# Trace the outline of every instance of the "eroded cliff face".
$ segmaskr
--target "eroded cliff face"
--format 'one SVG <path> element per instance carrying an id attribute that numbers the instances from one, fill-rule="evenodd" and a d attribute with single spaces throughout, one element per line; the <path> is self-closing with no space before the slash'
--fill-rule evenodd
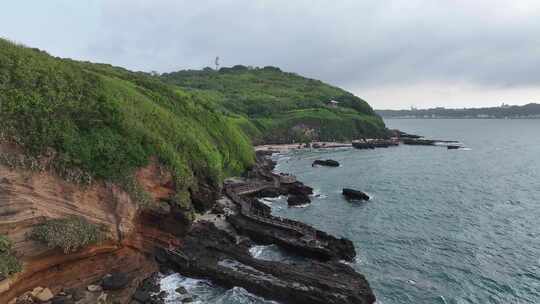
<path id="1" fill-rule="evenodd" d="M 6 303 L 13 298 L 37 286 L 49 287 L 55 294 L 63 288 L 83 287 L 100 279 L 106 274 L 117 271 L 128 274 L 131 282 L 129 287 L 116 295 L 120 302 L 126 302 L 132 291 L 140 281 L 157 270 L 157 265 L 151 256 L 156 245 L 165 246 L 186 232 L 188 224 L 182 226 L 181 212 L 172 208 L 159 208 L 159 204 L 169 200 L 175 192 L 170 174 L 160 168 L 155 160 L 149 166 L 140 170 L 136 176 L 141 185 L 152 197 L 156 206 L 147 206 L 143 208 L 126 193 L 115 185 L 102 182 L 95 182 L 90 186 L 82 186 L 67 182 L 49 171 L 41 172 L 12 168 L 0 163 L 0 233 L 9 237 L 14 243 L 13 249 L 17 257 L 23 264 L 23 271 L 0 282 L 0 303 Z M 64 218 L 71 215 L 81 216 L 92 223 L 104 225 L 108 231 L 108 240 L 98 245 L 91 246 L 71 254 L 65 254 L 59 249 L 50 249 L 46 245 L 29 239 L 28 235 L 32 228 L 49 219 Z M 6 147 L 0 145 L 0 153 L 5 152 Z"/>

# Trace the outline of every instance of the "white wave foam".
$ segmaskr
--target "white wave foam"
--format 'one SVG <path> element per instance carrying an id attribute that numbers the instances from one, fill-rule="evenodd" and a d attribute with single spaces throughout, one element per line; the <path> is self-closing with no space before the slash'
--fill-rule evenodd
<path id="1" fill-rule="evenodd" d="M 249 252 L 253 258 L 258 258 L 262 256 L 264 252 L 269 246 L 259 245 L 258 245 L 251 247 L 249 250 Z"/>
<path id="2" fill-rule="evenodd" d="M 283 196 L 280 196 L 276 197 L 264 197 L 260 199 L 261 202 L 268 206 L 273 206 L 271 205 L 275 202 L 278 202 L 283 200 L 287 197 Z"/>
<path id="3" fill-rule="evenodd" d="M 317 188 L 313 190 L 313 192 L 312 196 L 314 197 L 323 199 L 329 197 L 326 194 L 322 193 L 320 189 Z"/>
<path id="4" fill-rule="evenodd" d="M 174 274 L 163 277 L 160 281 L 160 289 L 166 292 L 165 303 L 170 304 L 182 303 L 182 300 L 188 297 L 194 296 L 194 301 L 191 303 L 198 304 L 206 303 L 205 300 L 208 296 L 207 295 L 212 293 L 211 289 L 214 288 L 210 281 L 185 277 L 175 272 Z M 179 294 L 175 291 L 180 286 L 184 287 L 188 291 L 188 295 Z"/>
<path id="5" fill-rule="evenodd" d="M 262 298 L 252 294 L 243 288 L 239 287 L 234 287 L 228 290 L 213 303 L 218 304 L 242 303 L 249 303 L 270 304 L 279 304 L 278 302 L 266 300 Z"/>
<path id="6" fill-rule="evenodd" d="M 305 208 L 310 206 L 310 203 L 306 203 L 308 204 L 304 204 L 298 205 L 290 206 L 288 207 L 295 208 Z"/>
<path id="7" fill-rule="evenodd" d="M 165 304 L 176 304 L 183 303 L 184 298 L 193 298 L 193 304 L 225 304 L 238 303 L 261 304 L 279 304 L 278 302 L 267 300 L 250 293 L 241 287 L 236 287 L 227 290 L 223 288 L 213 285 L 210 281 L 185 277 L 177 273 L 162 277 L 160 281 L 161 290 L 167 292 L 165 300 Z M 176 292 L 176 289 L 181 286 L 185 288 L 189 294 L 182 295 Z"/>
<path id="8" fill-rule="evenodd" d="M 363 264 L 364 262 L 359 256 L 355 256 L 357 257 L 354 257 L 353 261 L 350 262 L 345 260 L 339 260 L 339 262 L 352 267 L 355 264 Z"/>
<path id="9" fill-rule="evenodd" d="M 441 295 L 440 298 L 443 302 L 443 303 L 447 304 L 447 302 L 444 296 Z"/>

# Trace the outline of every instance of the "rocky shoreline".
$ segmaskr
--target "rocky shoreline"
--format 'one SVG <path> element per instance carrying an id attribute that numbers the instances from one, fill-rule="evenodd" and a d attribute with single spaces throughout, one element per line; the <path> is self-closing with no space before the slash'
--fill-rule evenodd
<path id="1" fill-rule="evenodd" d="M 160 290 L 158 274 L 175 271 L 185 276 L 209 280 L 225 287 L 241 287 L 253 294 L 284 303 L 346 303 L 370 304 L 375 302 L 375 297 L 366 279 L 343 261 L 353 261 L 356 255 L 355 248 L 350 240 L 333 236 L 300 222 L 272 216 L 270 208 L 258 199 L 265 197 L 288 196 L 289 206 L 309 203 L 313 189 L 296 180 L 295 176 L 274 173 L 275 162 L 269 157 L 271 152 L 256 152 L 257 162 L 244 176 L 226 180 L 222 189 L 210 189 L 193 194 L 192 201 L 201 212 L 192 223 L 186 220 L 184 211 L 168 201 L 174 190 L 170 185 L 170 176 L 155 163 L 139 172 L 138 179 L 158 204 L 139 209 L 125 194 L 112 186 L 82 190 L 47 173 L 34 176 L 33 188 L 27 187 L 28 181 L 24 176 L 25 172 L 0 167 L 5 177 L 4 187 L 0 187 L 0 203 L 5 204 L 20 197 L 45 197 L 40 193 L 49 189 L 63 189 L 82 194 L 47 200 L 28 200 L 27 206 L 43 208 L 43 214 L 59 213 L 56 217 L 62 216 L 67 206 L 76 212 L 86 211 L 81 216 L 95 215 L 96 219 L 106 218 L 111 232 L 119 232 L 109 241 L 69 254 L 49 249 L 26 238 L 24 233 L 43 221 L 41 213 L 35 212 L 36 220 L 24 230 L 13 230 L 14 224 L 0 226 L 8 234 L 17 240 L 17 250 L 25 255 L 26 271 L 20 275 L 0 280 L 0 302 L 14 304 L 164 304 L 167 293 Z M 302 259 L 293 263 L 269 261 L 253 257 L 249 249 L 257 245 L 274 245 Z M 23 220 L 24 208 L 4 216 L 12 221 Z M 190 295 L 178 288 L 183 302 L 195 301 L 194 295 Z M 74 201 L 82 196 L 86 199 L 76 206 Z M 96 195 L 89 196 L 90 191 L 97 191 Z M 115 217 L 108 216 L 113 209 Z"/>
<path id="2" fill-rule="evenodd" d="M 182 245 L 175 248 L 156 248 L 156 258 L 164 268 L 172 269 L 185 276 L 210 280 L 224 287 L 241 287 L 254 294 L 284 303 L 313 304 L 322 303 L 351 303 L 366 304 L 375 302 L 375 297 L 365 277 L 340 260 L 352 261 L 356 255 L 354 247 L 350 240 L 337 238 L 303 223 L 272 216 L 268 207 L 257 200 L 260 193 L 299 195 L 311 193 L 311 189 L 297 181 L 283 182 L 282 176 L 272 172 L 276 164 L 263 153 L 257 153 L 257 163 L 245 178 L 229 180 L 224 187 L 225 196 L 218 200 L 210 212 L 194 224 L 192 228 L 182 241 Z M 305 261 L 292 264 L 256 259 L 249 252 L 250 246 L 274 244 L 295 255 L 306 257 Z M 140 290 L 136 293 L 140 299 L 150 299 L 150 292 L 146 297 L 141 295 L 145 290 Z M 156 303 L 154 302 L 140 302 L 135 296 L 134 303 Z"/>
<path id="3" fill-rule="evenodd" d="M 15 304 L 45 303 L 50 304 L 162 304 L 167 294 L 160 290 L 157 272 L 166 273 L 172 270 L 184 276 L 210 280 L 225 287 L 241 287 L 253 294 L 284 303 L 375 303 L 375 297 L 366 279 L 342 261 L 353 261 L 356 255 L 354 245 L 349 239 L 335 237 L 301 222 L 273 216 L 269 207 L 262 202 L 260 198 L 286 196 L 289 206 L 310 204 L 313 190 L 290 175 L 273 173 L 276 163 L 271 159 L 274 149 L 257 149 L 255 165 L 241 177 L 226 179 L 221 190 L 200 184 L 197 191 L 191 191 L 191 201 L 198 214 L 195 219 L 187 216 L 186 210 L 170 201 L 176 192 L 171 181 L 172 175 L 162 168 L 156 160 L 136 173 L 137 180 L 151 196 L 153 204 L 144 207 L 139 206 L 124 192 L 111 184 L 97 183 L 91 187 L 83 189 L 46 172 L 37 174 L 19 169 L 0 166 L 4 178 L 0 182 L 0 206 L 10 211 L 1 215 L 0 232 L 15 240 L 15 248 L 24 259 L 26 271 L 13 277 L 0 276 L 0 302 Z M 49 217 L 58 218 L 71 213 L 105 226 L 110 233 L 107 241 L 70 254 L 63 254 L 57 250 L 44 247 L 25 237 L 32 228 L 42 223 Z M 261 260 L 251 256 L 250 248 L 261 245 L 273 245 L 302 259 L 293 263 Z M 396 137 L 405 143 L 423 144 L 428 141 L 419 136 L 399 132 Z M 352 200 L 368 200 L 369 196 L 357 190 L 343 189 L 343 195 Z M 393 140 L 357 141 L 372 147 L 384 147 L 395 144 Z M 331 160 L 317 160 L 312 165 L 339 166 L 338 162 Z M 22 198 L 26 207 L 33 210 L 29 219 L 24 207 L 10 203 Z M 193 297 L 180 291 L 185 302 L 194 301 Z"/>

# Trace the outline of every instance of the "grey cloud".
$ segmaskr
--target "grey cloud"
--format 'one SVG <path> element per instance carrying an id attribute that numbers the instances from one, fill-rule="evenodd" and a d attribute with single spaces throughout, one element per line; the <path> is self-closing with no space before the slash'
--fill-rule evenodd
<path id="1" fill-rule="evenodd" d="M 445 80 L 468 81 L 488 85 L 516 86 L 540 83 L 540 12 L 535 1 L 530 1 L 525 9 L 515 7 L 510 1 L 246 1 L 182 1 L 169 0 L 139 1 L 117 0 L 105 2 L 100 26 L 104 34 L 93 42 L 90 50 L 107 60 L 138 69 L 168 71 L 180 68 L 198 68 L 210 64 L 214 56 L 221 55 L 225 64 L 275 65 L 342 85 L 400 84 L 426 80 Z"/>
<path id="2" fill-rule="evenodd" d="M 89 35 L 87 30 L 75 41 L 84 45 L 83 52 L 70 56 L 115 64 L 138 70 L 157 70 L 163 72 L 211 65 L 215 56 L 221 56 L 223 65 L 273 65 L 348 88 L 355 88 L 355 92 L 386 87 L 410 87 L 432 82 L 453 84 L 466 83 L 488 89 L 538 87 L 540 83 L 540 2 L 533 0 L 514 1 L 510 0 L 399 0 L 391 1 L 369 0 L 293 0 L 101 0 L 92 3 L 98 12 L 80 23 L 92 23 L 93 35 Z M 57 44 L 62 32 L 46 33 L 45 27 L 42 41 L 36 46 L 48 48 L 47 41 L 55 41 L 54 49 L 62 48 Z M 76 37 L 77 27 L 73 26 L 68 37 Z M 70 47 L 71 41 L 66 41 L 65 49 L 78 49 Z"/>

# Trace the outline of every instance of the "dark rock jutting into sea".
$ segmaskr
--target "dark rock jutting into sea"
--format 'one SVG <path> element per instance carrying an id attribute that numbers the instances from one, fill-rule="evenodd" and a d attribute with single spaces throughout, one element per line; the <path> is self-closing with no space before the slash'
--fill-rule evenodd
<path id="1" fill-rule="evenodd" d="M 342 189 L 342 193 L 347 199 L 352 200 L 364 200 L 366 201 L 370 199 L 370 198 L 368 195 L 361 191 L 347 188 Z"/>
<path id="2" fill-rule="evenodd" d="M 339 167 L 340 163 L 334 160 L 328 159 L 326 160 L 315 160 L 312 165 L 313 166 L 318 166 L 316 165 L 322 166 L 335 167 Z"/>
<path id="3" fill-rule="evenodd" d="M 246 179 L 228 181 L 224 188 L 226 196 L 217 202 L 211 214 L 204 215 L 212 221 L 196 221 L 180 247 L 172 248 L 158 248 L 157 257 L 160 262 L 184 275 L 211 280 L 225 287 L 239 286 L 254 294 L 285 303 L 306 304 L 345 304 L 349 303 L 370 304 L 375 302 L 375 297 L 366 279 L 340 260 L 352 261 L 357 254 L 350 239 L 337 238 L 300 222 L 272 216 L 270 208 L 256 199 L 256 195 L 267 190 L 270 194 L 308 195 L 312 193 L 312 189 L 304 185 L 291 176 L 272 173 L 275 163 L 263 155 L 257 154 L 257 165 L 248 174 Z M 282 262 L 260 260 L 251 256 L 248 249 L 255 244 L 275 244 L 287 251 L 307 259 L 290 264 Z"/>

